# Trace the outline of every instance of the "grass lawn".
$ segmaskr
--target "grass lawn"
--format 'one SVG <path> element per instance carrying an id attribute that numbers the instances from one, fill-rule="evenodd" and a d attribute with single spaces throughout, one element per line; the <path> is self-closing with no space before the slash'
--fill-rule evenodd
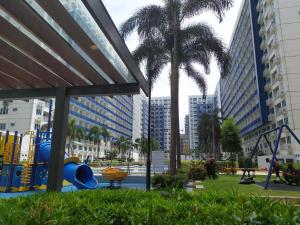
<path id="1" fill-rule="evenodd" d="M 203 190 L 208 191 L 237 191 L 241 194 L 252 194 L 262 196 L 281 196 L 296 197 L 300 197 L 300 191 L 290 191 L 268 190 L 263 190 L 263 188 L 255 184 L 247 185 L 245 185 L 239 184 L 240 176 L 220 175 L 217 180 L 212 180 L 206 179 L 203 183 L 205 189 Z M 254 181 L 263 181 L 265 180 L 265 176 L 257 176 Z M 286 184 L 281 184 L 284 185 Z"/>

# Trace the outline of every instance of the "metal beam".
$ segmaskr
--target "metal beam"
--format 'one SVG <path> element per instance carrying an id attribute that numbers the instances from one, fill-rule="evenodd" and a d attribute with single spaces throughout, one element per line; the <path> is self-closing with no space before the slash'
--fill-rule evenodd
<path id="1" fill-rule="evenodd" d="M 94 19 L 114 47 L 117 52 L 129 70 L 137 80 L 140 84 L 142 89 L 147 96 L 149 95 L 149 85 L 134 60 L 131 54 L 124 41 L 121 37 L 114 23 L 102 2 L 103 1 L 87 0 L 81 0 L 87 8 Z"/>
<path id="2" fill-rule="evenodd" d="M 48 176 L 47 191 L 57 191 L 57 192 L 61 191 L 63 180 L 64 160 L 65 150 L 67 131 L 67 127 L 69 108 L 69 97 L 67 96 L 67 92 L 66 88 L 57 88 L 56 91 L 55 114 L 54 121 L 52 136 L 52 141 L 50 158 L 48 166 Z"/>
<path id="3" fill-rule="evenodd" d="M 67 88 L 67 95 L 72 96 L 95 96 L 99 95 L 103 96 L 107 95 L 126 95 L 137 94 L 140 92 L 140 88 L 139 84 L 134 83 L 130 83 L 128 84 L 121 84 L 103 85 L 93 86 L 75 87 L 71 87 Z"/>
<path id="4" fill-rule="evenodd" d="M 40 88 L 36 89 L 22 89 L 4 90 L 0 90 L 0 100 L 8 100 L 25 99 L 49 97 L 54 97 L 56 93 L 55 90 L 55 88 Z"/>
<path id="5" fill-rule="evenodd" d="M 74 96 L 97 96 L 122 95 L 128 95 L 137 94 L 140 92 L 140 88 L 139 84 L 133 83 L 127 84 L 121 84 L 101 85 L 70 87 L 66 87 L 66 95 L 71 97 Z M 56 97 L 56 88 L 37 88 L 35 89 L 24 89 L 4 90 L 0 90 L 0 100 L 11 99 L 23 99 L 49 97 Z M 1 85 L 3 81 L 1 80 Z"/>

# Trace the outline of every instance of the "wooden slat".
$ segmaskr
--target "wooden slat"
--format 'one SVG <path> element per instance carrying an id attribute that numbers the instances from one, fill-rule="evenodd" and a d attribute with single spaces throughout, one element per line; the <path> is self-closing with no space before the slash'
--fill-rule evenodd
<path id="1" fill-rule="evenodd" d="M 94 43 L 80 26 L 73 18 L 59 1 L 52 1 L 36 0 L 43 9 L 53 18 L 76 43 L 97 63 L 99 67 L 103 69 L 104 72 L 110 76 L 112 80 L 113 80 L 117 83 L 126 83 L 126 81 L 118 72 L 107 59 L 98 48 L 92 47 L 96 45 Z"/>
<path id="2" fill-rule="evenodd" d="M 63 38 L 57 33 L 24 1 L 14 0 L 9 1 L 0 1 L 0 5 L 15 17 L 19 21 L 25 26 L 34 34 L 38 37 L 46 44 L 50 47 L 59 55 L 82 74 L 89 80 L 95 84 L 99 85 L 107 83 L 83 58 L 81 58 L 73 48 L 63 40 Z"/>
<path id="3" fill-rule="evenodd" d="M 11 61 L 22 68 L 34 74 L 45 81 L 46 82 L 53 86 L 71 86 L 66 81 L 61 78 L 57 76 L 56 76 L 48 70 L 25 55 L 1 39 L 0 40 L 0 55 L 4 58 L 10 61 Z"/>
<path id="4" fill-rule="evenodd" d="M 2 80 L 0 80 L 0 92 L 3 90 L 9 90 L 12 88 L 8 87 L 8 85 L 5 84 L 5 82 L 4 84 Z"/>
<path id="5" fill-rule="evenodd" d="M 2 17 L 0 17 L 0 28 L 1 26 L 0 35 L 5 39 L 9 40 L 9 42 L 14 44 L 17 48 L 25 52 L 37 61 L 49 68 L 54 72 L 60 76 L 69 83 L 76 86 L 83 85 L 88 85 L 85 81 L 74 73 L 66 66 L 59 61 L 37 44 L 19 30 L 12 25 L 6 20 Z"/>
<path id="6" fill-rule="evenodd" d="M 30 87 L 26 85 L 22 82 L 4 73 L 0 71 L 0 79 L 2 83 L 8 87 L 9 90 L 9 88 L 18 89 L 26 89 L 30 88 Z"/>
<path id="7" fill-rule="evenodd" d="M 32 87 L 37 88 L 43 88 L 50 87 L 47 83 L 27 71 L 24 70 L 11 62 L 6 60 L 6 59 L 1 56 L 0 57 L 0 70 L 5 73 L 21 81 L 25 84 Z"/>

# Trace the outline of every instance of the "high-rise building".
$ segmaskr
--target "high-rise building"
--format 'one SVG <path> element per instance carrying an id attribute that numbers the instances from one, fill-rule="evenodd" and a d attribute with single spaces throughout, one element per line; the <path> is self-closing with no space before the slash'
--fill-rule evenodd
<path id="1" fill-rule="evenodd" d="M 300 103 L 299 91 L 300 79 L 300 21 L 300 0 L 279 0 L 275 1 L 259 0 L 256 9 L 259 15 L 258 20 L 260 27 L 259 34 L 262 39 L 260 47 L 263 52 L 263 56 L 262 61 L 265 65 L 265 69 L 263 74 L 266 80 L 265 90 L 268 96 L 267 104 L 270 112 L 268 120 L 272 128 L 280 126 L 287 123 L 295 133 L 300 137 L 300 117 L 298 116 Z M 300 148 L 298 144 L 288 133 L 284 133 L 280 141 L 280 153 L 286 155 L 294 155 L 297 160 L 300 161 Z"/>
<path id="2" fill-rule="evenodd" d="M 260 49 L 259 27 L 257 23 L 256 0 L 254 1 L 245 0 L 241 7 L 229 48 L 229 52 L 232 58 L 232 66 L 230 71 L 226 78 L 220 80 L 221 102 L 223 117 L 233 117 L 236 123 L 239 127 L 245 144 L 244 147 L 245 153 L 249 153 L 253 146 L 252 145 L 255 141 L 256 136 L 260 133 L 259 129 L 268 121 L 268 109 L 266 105 L 267 96 L 264 90 L 265 81 L 263 77 L 263 71 L 264 67 L 261 61 L 262 56 L 262 52 Z"/>
<path id="3" fill-rule="evenodd" d="M 22 134 L 24 134 L 29 131 L 40 129 L 48 123 L 49 105 L 49 101 L 36 99 L 29 100 L 24 100 L 4 101 L 0 101 L 0 131 L 8 130 L 12 132 L 17 131 Z"/>
<path id="4" fill-rule="evenodd" d="M 171 137 L 171 116 L 170 112 L 171 108 L 171 101 L 170 97 L 155 97 L 157 98 L 152 98 L 151 103 L 151 133 L 152 135 L 156 140 L 159 144 L 161 152 L 162 151 L 169 151 L 170 149 Z"/>
<path id="5" fill-rule="evenodd" d="M 220 80 L 221 100 L 222 112 L 224 117 L 234 117 L 237 124 L 240 128 L 243 141 L 244 153 L 248 155 L 253 148 L 258 137 L 264 131 L 281 126 L 283 124 L 288 124 L 299 136 L 300 132 L 300 119 L 296 118 L 297 108 L 300 103 L 300 99 L 298 96 L 300 80 L 300 67 L 299 63 L 300 55 L 300 32 L 298 28 L 300 27 L 300 19 L 299 14 L 300 2 L 296 0 L 287 1 L 283 0 L 272 1 L 268 0 L 245 0 L 242 5 L 232 38 L 229 49 L 232 60 L 232 67 L 230 72 L 226 78 Z M 300 155 L 298 143 L 292 141 L 289 134 L 285 132 L 280 141 L 280 154 L 287 155 L 294 155 L 299 160 Z M 267 144 L 263 140 L 259 146 L 260 150 L 266 153 L 268 152 Z M 276 135 L 272 135 L 272 143 Z"/>
<path id="6" fill-rule="evenodd" d="M 142 138 L 143 137 L 147 138 L 148 132 L 148 99 L 144 94 L 140 94 L 138 95 L 134 95 L 133 98 L 133 130 L 132 139 L 135 140 L 138 138 Z"/>
<path id="7" fill-rule="evenodd" d="M 198 147 L 199 147 L 199 141 L 198 128 L 202 113 L 211 113 L 214 109 L 214 97 L 213 95 L 209 95 L 205 97 L 207 98 L 203 98 L 203 96 L 189 96 L 189 139 L 190 149 L 192 150 Z"/>
<path id="8" fill-rule="evenodd" d="M 185 127 L 185 135 L 189 135 L 189 128 L 190 130 L 189 126 L 190 128 L 189 121 L 189 117 L 188 113 L 185 117 L 184 123 Z"/>
<path id="9" fill-rule="evenodd" d="M 69 117 L 75 119 L 78 126 L 88 131 L 93 126 L 103 127 L 107 129 L 112 137 L 117 138 L 123 137 L 128 138 L 132 138 L 133 106 L 133 101 L 132 97 L 126 96 L 121 96 L 107 97 L 102 96 L 98 97 L 84 97 L 72 98 L 70 101 L 70 112 Z"/>

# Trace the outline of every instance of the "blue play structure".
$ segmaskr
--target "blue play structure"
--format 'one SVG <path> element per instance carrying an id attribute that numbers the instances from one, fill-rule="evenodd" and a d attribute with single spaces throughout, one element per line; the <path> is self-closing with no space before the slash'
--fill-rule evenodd
<path id="1" fill-rule="evenodd" d="M 285 124 L 280 127 L 278 127 L 272 130 L 266 132 L 260 135 L 252 152 L 250 158 L 249 163 L 251 162 L 256 152 L 257 152 L 260 140 L 263 138 L 265 139 L 270 150 L 272 154 L 272 158 L 270 162 L 270 165 L 267 178 L 266 179 L 265 185 L 264 189 L 268 189 L 271 176 L 272 176 L 273 167 L 276 159 L 276 154 L 278 150 L 282 133 L 284 128 L 288 130 L 288 131 L 293 137 L 297 142 L 299 144 L 300 144 L 300 140 L 296 135 L 290 128 L 288 125 Z M 277 136 L 275 143 L 274 150 L 271 143 L 269 139 L 268 138 L 268 134 L 272 133 L 275 132 L 276 132 Z M 244 171 L 242 176 L 240 180 L 244 180 L 246 176 L 246 172 L 249 172 L 249 165 Z"/>
<path id="2" fill-rule="evenodd" d="M 20 163 L 21 146 L 23 137 L 16 132 L 12 135 L 8 132 L 4 135 L 0 132 L 0 192 L 19 192 L 31 190 L 41 190 L 46 189 L 48 176 L 48 163 L 51 151 L 51 132 L 38 132 L 37 133 L 31 132 L 30 133 L 29 149 L 27 162 Z M 93 189 L 97 187 L 98 183 L 91 169 L 88 165 L 79 163 L 79 159 L 76 157 L 69 157 L 66 153 L 65 157 L 64 174 L 65 185 L 68 182 L 74 185 L 78 189 Z"/>

